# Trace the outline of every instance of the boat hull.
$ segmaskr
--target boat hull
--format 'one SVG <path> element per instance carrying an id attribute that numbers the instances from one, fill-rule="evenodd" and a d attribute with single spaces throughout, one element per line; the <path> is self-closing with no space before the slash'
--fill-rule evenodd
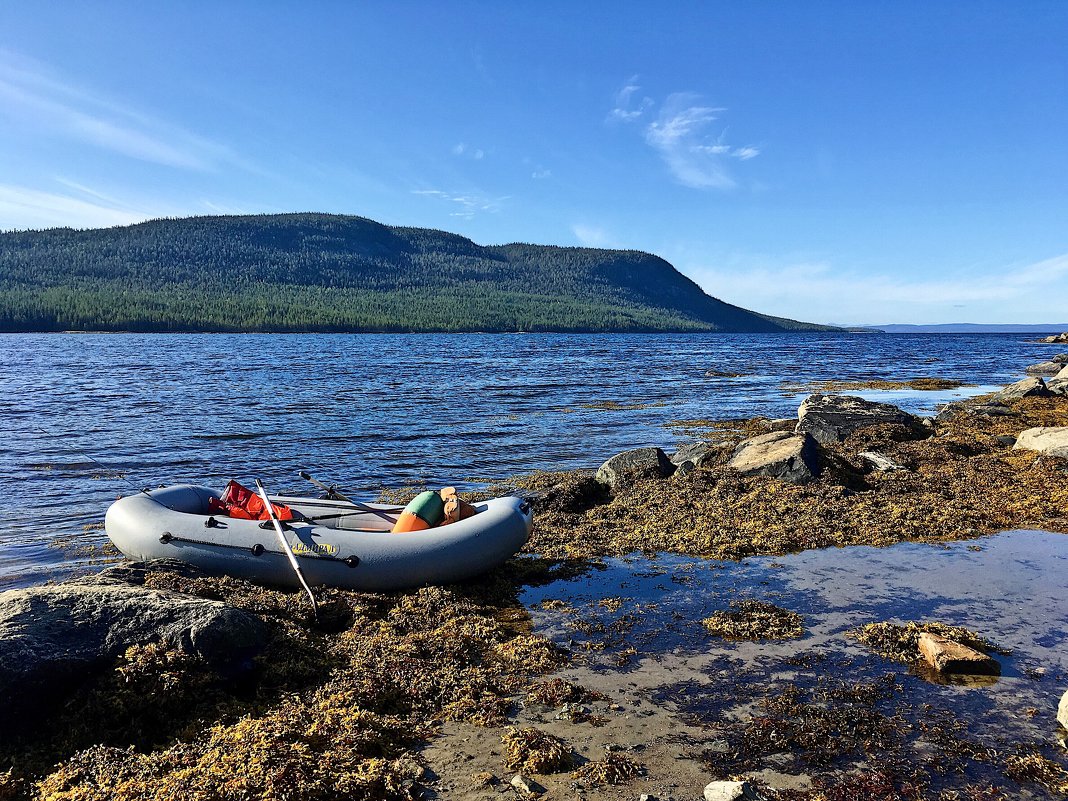
<path id="1" fill-rule="evenodd" d="M 329 524 L 291 521 L 285 534 L 309 584 L 367 591 L 386 591 L 462 581 L 497 566 L 516 553 L 528 539 L 532 526 L 530 505 L 519 498 L 500 498 L 476 504 L 477 514 L 464 520 L 432 529 L 394 534 L 387 530 L 366 530 L 364 526 L 385 529 L 395 507 L 371 504 L 358 507 L 346 503 L 307 498 L 278 497 L 274 499 L 307 516 L 332 519 Z M 298 581 L 272 527 L 263 528 L 261 522 L 207 515 L 208 500 L 220 494 L 205 486 L 177 485 L 128 496 L 113 503 L 104 518 L 107 535 L 122 553 L 133 560 L 175 558 L 213 574 L 226 574 L 266 584 L 297 587 Z"/>

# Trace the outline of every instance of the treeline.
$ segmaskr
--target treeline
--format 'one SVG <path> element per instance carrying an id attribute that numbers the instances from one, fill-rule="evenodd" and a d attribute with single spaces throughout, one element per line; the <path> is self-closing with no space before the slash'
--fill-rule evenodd
<path id="1" fill-rule="evenodd" d="M 157 220 L 129 227 L 81 231 L 68 229 L 0 234 L 0 331 L 112 330 L 153 331 L 702 331 L 754 331 L 813 330 L 821 327 L 763 316 L 713 299 L 661 258 L 640 252 L 524 245 L 483 247 L 457 235 L 426 229 L 388 227 L 360 217 L 309 214 Z"/>

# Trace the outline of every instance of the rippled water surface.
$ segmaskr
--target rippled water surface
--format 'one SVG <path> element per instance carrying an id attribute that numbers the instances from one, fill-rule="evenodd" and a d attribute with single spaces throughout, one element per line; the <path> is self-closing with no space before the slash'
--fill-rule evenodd
<path id="1" fill-rule="evenodd" d="M 271 491 L 306 489 L 295 473 L 303 468 L 354 493 L 374 494 L 382 486 L 470 484 L 531 470 L 593 467 L 617 451 L 648 444 L 671 449 L 681 436 L 664 425 L 672 420 L 750 416 L 793 416 L 802 396 L 783 389 L 782 382 L 933 376 L 965 380 L 979 387 L 949 392 L 864 392 L 925 414 L 942 402 L 1018 378 L 1024 365 L 1050 355 L 1050 348 L 1007 335 L 181 335 L 0 335 L 2 458 L 0 462 L 0 588 L 42 581 L 83 563 L 70 542 L 97 545 L 105 538 L 99 526 L 109 501 L 133 487 L 185 481 L 221 485 L 228 479 L 261 477 Z M 708 371 L 742 374 L 736 378 L 712 377 Z"/>

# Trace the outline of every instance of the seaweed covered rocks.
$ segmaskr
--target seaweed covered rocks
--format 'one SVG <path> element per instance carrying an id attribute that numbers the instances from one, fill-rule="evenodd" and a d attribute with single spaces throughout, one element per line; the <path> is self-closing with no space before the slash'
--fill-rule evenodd
<path id="1" fill-rule="evenodd" d="M 142 587 L 123 580 L 134 571 L 122 567 L 79 580 L 0 593 L 0 721 L 31 707 L 37 711 L 63 702 L 81 686 L 108 668 L 131 648 L 152 644 L 170 647 L 226 672 L 251 667 L 251 658 L 265 646 L 266 627 L 259 617 L 219 601 Z"/>
<path id="2" fill-rule="evenodd" d="M 614 491 L 623 488 L 626 484 L 650 478 L 662 478 L 668 476 L 677 468 L 660 448 L 649 447 L 630 450 L 617 454 L 601 465 L 595 476 L 595 480 Z"/>
<path id="3" fill-rule="evenodd" d="M 841 442 L 857 431 L 874 426 L 894 425 L 900 427 L 906 438 L 921 439 L 931 434 L 918 418 L 890 404 L 879 403 L 848 395 L 826 395 L 814 394 L 801 403 L 798 414 L 799 420 L 796 429 L 798 433 L 809 433 L 814 439 L 822 444 Z"/>

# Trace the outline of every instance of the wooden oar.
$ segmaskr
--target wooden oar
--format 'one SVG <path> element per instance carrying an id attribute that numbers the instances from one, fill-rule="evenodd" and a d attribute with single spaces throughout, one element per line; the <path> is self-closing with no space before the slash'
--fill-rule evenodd
<path id="1" fill-rule="evenodd" d="M 287 539 L 273 506 L 261 481 L 257 478 L 255 482 L 258 493 L 265 505 L 282 548 L 288 559 L 295 574 L 311 601 L 314 616 L 317 621 L 318 615 L 317 602 L 311 589 L 306 581 L 297 559 Z"/>

